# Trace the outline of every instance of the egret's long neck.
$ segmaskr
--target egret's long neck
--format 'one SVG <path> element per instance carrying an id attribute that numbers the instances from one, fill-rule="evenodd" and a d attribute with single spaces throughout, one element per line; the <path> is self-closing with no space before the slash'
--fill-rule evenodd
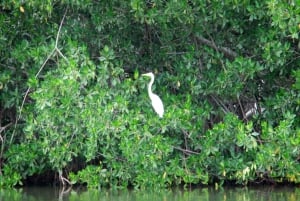
<path id="1" fill-rule="evenodd" d="M 154 81 L 154 76 L 151 76 L 151 79 L 148 85 L 148 93 L 150 97 L 150 94 L 153 94 L 151 89 Z"/>

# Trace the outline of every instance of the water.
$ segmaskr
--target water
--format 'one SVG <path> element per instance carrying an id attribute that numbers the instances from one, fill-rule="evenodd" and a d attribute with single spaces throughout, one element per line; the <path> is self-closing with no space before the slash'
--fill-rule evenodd
<path id="1" fill-rule="evenodd" d="M 247 187 L 239 188 L 223 188 L 216 190 L 213 188 L 200 188 L 192 190 L 174 190 L 170 191 L 164 190 L 160 192 L 119 190 L 120 191 L 106 190 L 95 190 L 63 189 L 44 187 L 29 187 L 31 188 L 13 189 L 0 189 L 0 201 L 75 201 L 161 201 L 235 201 L 300 201 L 300 187 L 267 187 L 245 188 Z"/>

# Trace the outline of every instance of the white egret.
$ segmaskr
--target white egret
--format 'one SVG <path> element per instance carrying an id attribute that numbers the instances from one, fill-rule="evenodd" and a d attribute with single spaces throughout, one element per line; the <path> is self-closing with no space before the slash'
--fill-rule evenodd
<path id="1" fill-rule="evenodd" d="M 152 72 L 148 72 L 150 73 L 142 74 L 142 76 L 147 76 L 151 78 L 151 79 L 148 85 L 148 93 L 149 97 L 151 100 L 152 105 L 155 111 L 159 116 L 161 118 L 163 117 L 164 111 L 163 103 L 161 99 L 160 99 L 158 95 L 154 94 L 151 89 L 152 85 L 154 81 L 154 74 Z"/>

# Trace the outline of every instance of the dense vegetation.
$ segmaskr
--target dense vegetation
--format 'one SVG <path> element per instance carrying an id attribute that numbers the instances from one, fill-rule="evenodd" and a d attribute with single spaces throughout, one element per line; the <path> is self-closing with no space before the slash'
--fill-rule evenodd
<path id="1" fill-rule="evenodd" d="M 300 6 L 298 0 L 241 0 L 237 1 L 201 0 L 192 1 L 184 0 L 141 0 L 121 1 L 117 0 L 101 1 L 39 0 L 17 1 L 3 0 L 0 4 L 0 172 L 0 186 L 13 186 L 30 181 L 40 182 L 83 183 L 91 187 L 166 187 L 182 184 L 207 184 L 227 182 L 241 184 L 268 182 L 281 182 L 300 183 L 300 92 L 300 43 L 299 39 L 300 25 Z M 153 110 L 147 92 L 148 79 L 140 74 L 151 71 L 157 76 L 152 90 L 164 100 L 165 116 L 161 120 Z"/>

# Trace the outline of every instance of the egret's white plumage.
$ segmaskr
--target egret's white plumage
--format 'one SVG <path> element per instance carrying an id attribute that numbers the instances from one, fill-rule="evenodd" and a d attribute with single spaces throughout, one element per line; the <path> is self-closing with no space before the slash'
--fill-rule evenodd
<path id="1" fill-rule="evenodd" d="M 149 97 L 151 100 L 152 105 L 155 111 L 159 116 L 161 118 L 162 118 L 164 113 L 164 109 L 162 101 L 159 97 L 159 96 L 153 93 L 151 89 L 152 85 L 154 81 L 154 74 L 152 72 L 148 72 L 150 73 L 142 74 L 142 76 L 147 76 L 151 78 L 151 79 L 148 85 L 148 93 Z"/>

